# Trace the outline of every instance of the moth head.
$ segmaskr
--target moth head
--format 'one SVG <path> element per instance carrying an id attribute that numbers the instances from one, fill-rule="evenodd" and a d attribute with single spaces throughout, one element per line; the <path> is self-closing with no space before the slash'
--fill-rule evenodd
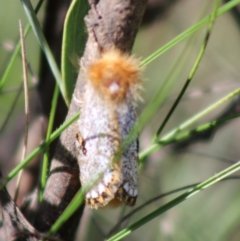
<path id="1" fill-rule="evenodd" d="M 133 57 L 123 53 L 118 50 L 114 49 L 110 49 L 102 54 L 100 58 L 94 62 L 89 66 L 88 77 L 93 86 L 100 95 L 110 101 L 115 102 L 121 102 L 125 100 L 128 93 L 130 93 L 134 96 L 137 88 L 135 87 L 141 84 L 140 73 L 141 69 L 139 66 L 139 61 Z"/>

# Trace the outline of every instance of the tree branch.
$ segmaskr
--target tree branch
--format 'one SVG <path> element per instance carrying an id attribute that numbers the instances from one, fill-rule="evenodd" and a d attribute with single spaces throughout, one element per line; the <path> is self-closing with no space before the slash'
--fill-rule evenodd
<path id="1" fill-rule="evenodd" d="M 81 68 L 73 95 L 68 114 L 66 118 L 67 120 L 73 116 L 76 112 L 80 111 L 79 101 L 81 102 L 82 96 L 84 92 L 85 81 L 85 68 L 97 58 L 102 51 L 111 47 L 115 46 L 123 51 L 130 52 L 146 6 L 147 0 L 100 0 L 97 5 L 91 4 L 91 8 L 85 19 L 88 34 L 88 38 L 84 54 L 81 60 Z M 61 135 L 52 163 L 50 173 L 44 195 L 44 200 L 41 206 L 39 214 L 36 220 L 35 226 L 41 231 L 47 231 L 67 206 L 77 191 L 80 187 L 79 178 L 79 170 L 75 156 L 75 141 L 77 130 L 77 125 L 75 123 L 66 130 Z M 73 220 L 68 220 L 58 233 L 62 239 L 70 241 L 72 237 L 77 225 L 73 225 Z M 82 213 L 83 207 L 80 207 L 77 213 L 74 214 L 75 224 Z"/>

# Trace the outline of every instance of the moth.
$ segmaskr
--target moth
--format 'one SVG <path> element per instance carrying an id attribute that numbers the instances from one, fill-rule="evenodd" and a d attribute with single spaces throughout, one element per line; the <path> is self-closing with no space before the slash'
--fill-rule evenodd
<path id="1" fill-rule="evenodd" d="M 80 117 L 78 121 L 78 127 L 79 131 L 76 136 L 76 144 L 77 156 L 80 169 L 80 177 L 82 188 L 86 191 L 85 196 L 86 205 L 92 208 L 96 209 L 108 206 L 118 206 L 124 203 L 129 206 L 133 206 L 136 201 L 138 193 L 137 181 L 138 167 L 138 156 L 139 152 L 138 137 L 133 137 L 130 143 L 124 149 L 122 144 L 129 135 L 137 120 L 136 108 L 140 98 L 141 80 L 140 74 L 141 70 L 138 60 L 132 56 L 126 54 L 114 48 L 113 48 L 102 53 L 99 59 L 95 60 L 88 68 L 86 72 L 87 84 L 86 82 Z"/>

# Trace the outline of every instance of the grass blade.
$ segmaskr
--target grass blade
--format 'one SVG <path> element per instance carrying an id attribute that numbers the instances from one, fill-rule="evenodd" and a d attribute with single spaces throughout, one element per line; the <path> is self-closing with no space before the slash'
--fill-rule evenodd
<path id="1" fill-rule="evenodd" d="M 171 48 L 189 36 L 198 30 L 205 25 L 210 21 L 211 15 L 209 16 L 207 16 L 194 25 L 183 32 L 176 37 L 160 48 L 148 57 L 141 62 L 141 66 L 145 66 L 147 65 Z M 225 4 L 217 10 L 216 16 L 218 17 L 219 16 L 225 13 L 230 10 L 236 6 L 240 3 L 240 0 L 234 0 Z"/>
<path id="2" fill-rule="evenodd" d="M 84 50 L 87 36 L 86 34 L 85 27 L 84 18 L 89 8 L 86 0 L 74 0 L 71 4 L 67 13 L 64 24 L 62 50 L 61 67 L 62 71 L 63 87 L 65 90 L 68 103 L 70 102 L 75 85 L 79 69 L 79 59 L 82 55 Z"/>
<path id="3" fill-rule="evenodd" d="M 67 104 L 68 102 L 66 97 L 66 93 L 64 91 L 62 82 L 61 75 L 55 60 L 47 42 L 44 35 L 42 31 L 38 20 L 31 4 L 29 0 L 21 0 L 21 2 L 25 11 L 32 28 L 39 43 L 45 55 L 51 70 L 58 84 L 64 99 Z"/>
<path id="4" fill-rule="evenodd" d="M 50 137 L 48 142 L 45 141 L 34 150 L 18 165 L 10 172 L 9 173 L 5 179 L 1 181 L 0 185 L 0 189 L 2 189 L 12 178 L 16 176 L 19 171 L 23 168 L 37 155 L 53 141 L 69 126 L 75 121 L 79 118 L 79 113 L 77 113 L 71 118 L 55 131 L 52 133 Z"/>
<path id="5" fill-rule="evenodd" d="M 239 170 L 240 170 L 240 161 L 226 169 L 203 182 L 197 185 L 184 193 L 166 204 L 147 215 L 143 218 L 134 223 L 127 228 L 124 229 L 112 237 L 107 240 L 108 241 L 115 241 L 120 240 L 129 235 L 133 231 L 150 221 L 156 217 L 182 202 L 198 193 L 204 189 L 205 189 L 222 180 L 223 179 Z"/>

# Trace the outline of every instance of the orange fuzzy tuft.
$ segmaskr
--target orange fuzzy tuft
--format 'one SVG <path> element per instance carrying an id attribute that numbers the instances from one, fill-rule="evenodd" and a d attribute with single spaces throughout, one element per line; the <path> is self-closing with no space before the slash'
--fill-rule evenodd
<path id="1" fill-rule="evenodd" d="M 94 62 L 89 68 L 88 74 L 88 78 L 97 91 L 104 97 L 106 97 L 111 100 L 117 102 L 124 100 L 128 91 L 132 86 L 140 83 L 140 70 L 139 63 L 136 59 L 131 56 L 125 54 L 116 49 L 112 49 L 102 54 L 102 57 Z"/>

